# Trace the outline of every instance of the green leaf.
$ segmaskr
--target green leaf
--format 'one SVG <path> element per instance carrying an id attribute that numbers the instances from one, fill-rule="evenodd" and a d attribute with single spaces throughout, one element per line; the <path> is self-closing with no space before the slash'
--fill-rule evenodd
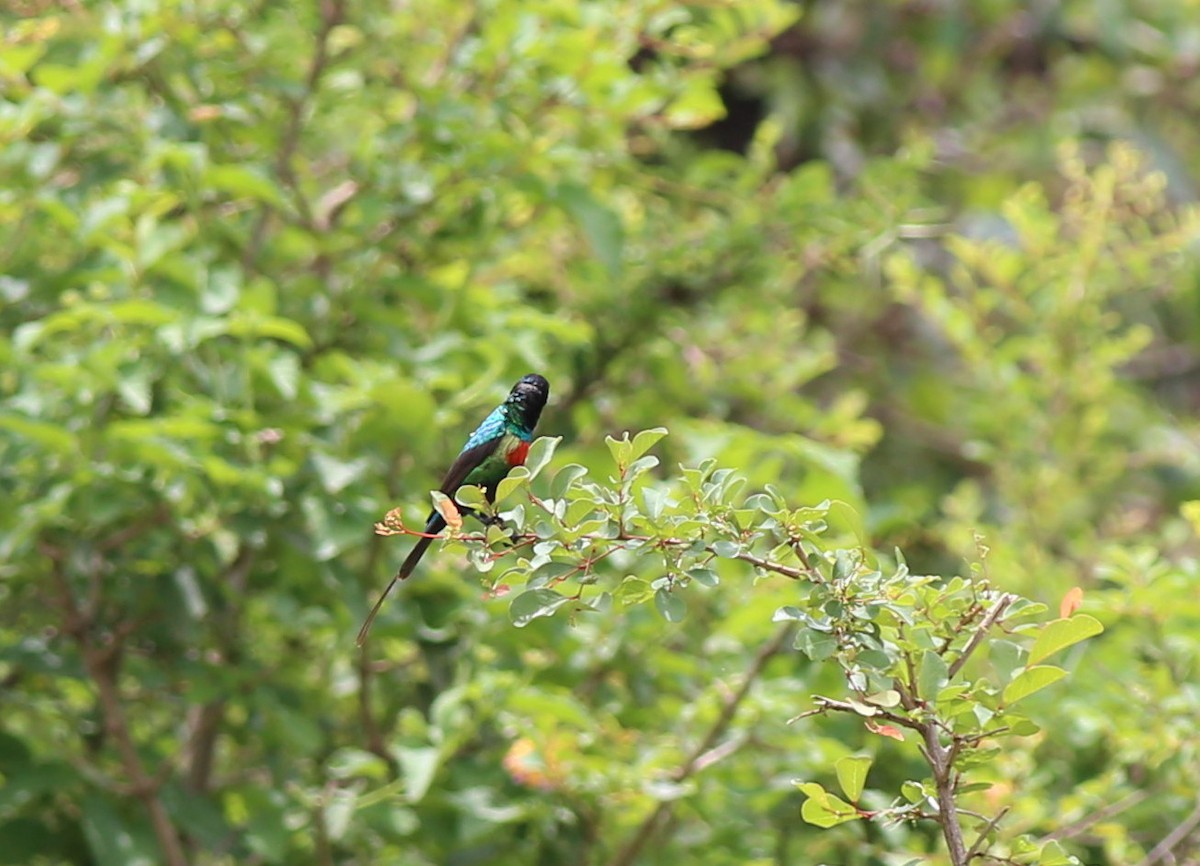
<path id="1" fill-rule="evenodd" d="M 504 503 L 515 492 L 522 487 L 527 486 L 529 479 L 528 470 L 523 466 L 517 466 L 509 472 L 508 476 L 501 480 L 497 486 L 494 500 L 497 504 Z"/>
<path id="2" fill-rule="evenodd" d="M 866 702 L 885 708 L 890 708 L 898 706 L 901 701 L 901 696 L 899 692 L 893 689 L 889 689 L 867 696 Z"/>
<path id="3" fill-rule="evenodd" d="M 543 564 L 536 569 L 530 577 L 530 584 L 543 585 L 550 581 L 560 579 L 579 571 L 580 567 L 575 562 L 551 561 Z"/>
<path id="4" fill-rule="evenodd" d="M 713 542 L 711 549 L 718 557 L 731 559 L 737 557 L 741 552 L 741 546 L 735 542 L 724 540 Z"/>
<path id="5" fill-rule="evenodd" d="M 369 463 L 364 459 L 360 459 L 349 461 L 339 459 L 326 453 L 315 451 L 311 456 L 316 473 L 326 492 L 335 496 L 363 475 L 369 468 Z"/>
<path id="6" fill-rule="evenodd" d="M 406 746 L 398 746 L 393 750 L 400 767 L 403 779 L 406 799 L 411 803 L 419 802 L 428 792 L 441 762 L 439 750 L 435 747 L 429 746 L 410 747 Z"/>
<path id="7" fill-rule="evenodd" d="M 665 112 L 666 117 L 673 127 L 682 129 L 704 127 L 726 115 L 726 108 L 716 88 L 715 82 L 708 76 L 694 76 L 688 80 L 683 91 L 668 107 Z"/>
<path id="8" fill-rule="evenodd" d="M 32 419 L 13 413 L 0 413 L 0 430 L 6 429 L 44 448 L 64 455 L 78 452 L 78 443 L 75 436 L 68 430 L 56 424 L 46 421 Z"/>
<path id="9" fill-rule="evenodd" d="M 325 806 L 324 813 L 326 826 L 329 838 L 335 841 L 341 839 L 349 828 L 356 806 L 356 795 L 354 791 L 345 789 L 334 789 Z"/>
<path id="10" fill-rule="evenodd" d="M 81 818 L 82 828 L 94 861 L 99 866 L 150 866 L 157 862 L 157 849 L 145 828 L 126 821 L 116 808 L 112 800 L 98 795 L 87 795 L 83 801 Z"/>
<path id="11" fill-rule="evenodd" d="M 1066 619 L 1058 619 L 1047 624 L 1040 633 L 1030 650 L 1027 664 L 1031 666 L 1062 650 L 1079 642 L 1103 632 L 1104 627 L 1097 619 L 1085 614 L 1078 614 Z"/>
<path id="12" fill-rule="evenodd" d="M 864 521 L 859 512 L 846 502 L 835 499 L 828 502 L 827 514 L 831 525 L 840 525 L 850 530 L 860 545 L 867 546 L 869 540 Z"/>
<path id="13" fill-rule="evenodd" d="M 633 437 L 630 454 L 631 459 L 637 460 L 669 433 L 666 427 L 656 427 L 646 430 L 640 431 Z"/>
<path id="14" fill-rule="evenodd" d="M 454 497 L 457 502 L 465 507 L 483 511 L 487 511 L 491 507 L 486 498 L 483 489 L 476 485 L 464 485 L 456 491 Z"/>
<path id="15" fill-rule="evenodd" d="M 568 464 L 557 471 L 551 486 L 551 496 L 555 499 L 563 498 L 569 489 L 581 478 L 587 474 L 586 468 L 578 464 Z"/>
<path id="16" fill-rule="evenodd" d="M 636 478 L 648 470 L 653 468 L 659 464 L 659 460 L 656 456 L 651 455 L 641 457 L 631 462 L 628 468 L 626 475 L 627 480 L 631 480 Z"/>
<path id="17" fill-rule="evenodd" d="M 642 603 L 649 600 L 655 592 L 648 582 L 633 576 L 626 576 L 614 594 L 624 607 Z"/>
<path id="18" fill-rule="evenodd" d="M 835 769 L 840 787 L 849 801 L 857 802 L 863 791 L 867 774 L 872 762 L 872 758 L 865 756 L 847 756 L 836 761 Z"/>
<path id="19" fill-rule="evenodd" d="M 1038 866 L 1076 866 L 1081 861 L 1064 851 L 1059 842 L 1055 840 L 1051 840 L 1042 847 L 1037 860 Z"/>
<path id="20" fill-rule="evenodd" d="M 676 623 L 682 621 L 686 615 L 686 604 L 678 594 L 670 592 L 665 587 L 661 587 L 654 592 L 655 607 L 664 618 L 670 622 Z"/>
<path id="21" fill-rule="evenodd" d="M 853 806 L 826 791 L 822 786 L 816 783 L 799 783 L 797 786 L 808 798 L 802 806 L 801 815 L 806 822 L 822 828 L 829 828 L 839 824 L 858 819 L 860 816 Z"/>
<path id="22" fill-rule="evenodd" d="M 794 642 L 795 648 L 803 652 L 813 661 L 820 661 L 831 657 L 837 649 L 837 641 L 833 634 L 806 628 L 798 632 Z"/>
<path id="23" fill-rule="evenodd" d="M 716 587 L 719 583 L 719 577 L 716 572 L 711 569 L 704 567 L 697 567 L 690 569 L 687 573 L 689 578 L 706 587 Z"/>
<path id="24" fill-rule="evenodd" d="M 998 675 L 1005 681 L 1010 679 L 1014 670 L 1024 665 L 1025 650 L 1014 642 L 1001 639 L 994 639 L 989 642 L 989 658 Z"/>
<path id="25" fill-rule="evenodd" d="M 539 437 L 531 446 L 524 464 L 530 478 L 536 477 L 541 470 L 547 465 L 552 458 L 558 444 L 562 441 L 562 436 L 557 437 Z"/>
<path id="26" fill-rule="evenodd" d="M 913 781 L 904 781 L 901 785 L 901 794 L 909 803 L 918 804 L 930 797 L 921 784 Z"/>
<path id="27" fill-rule="evenodd" d="M 524 627 L 536 618 L 551 616 L 558 609 L 572 600 L 553 590 L 545 588 L 538 588 L 525 591 L 516 597 L 511 603 L 509 609 L 510 620 L 517 627 Z"/>
<path id="28" fill-rule="evenodd" d="M 666 490 L 655 487 L 647 487 L 642 490 L 643 515 L 652 523 L 657 523 L 668 501 L 668 494 Z"/>
<path id="29" fill-rule="evenodd" d="M 356 801 L 356 810 L 362 810 L 386 801 L 402 797 L 405 787 L 405 778 L 399 778 L 388 784 L 373 790 L 368 793 L 358 797 Z"/>
<path id="30" fill-rule="evenodd" d="M 611 436 L 606 436 L 605 441 L 613 460 L 617 464 L 619 471 L 624 471 L 628 466 L 631 461 L 632 448 L 632 444 L 629 440 L 628 433 L 623 433 L 621 439 L 617 439 Z"/>
<path id="31" fill-rule="evenodd" d="M 593 253 L 605 268 L 610 278 L 615 278 L 621 273 L 624 241 L 624 233 L 621 221 L 614 211 L 597 200 L 587 188 L 573 183 L 564 183 L 557 187 L 552 197 L 572 218 L 580 227 Z"/>
<path id="32" fill-rule="evenodd" d="M 250 198 L 278 207 L 283 207 L 283 198 L 274 183 L 257 167 L 247 165 L 228 164 L 224 165 L 209 165 L 204 174 L 204 180 L 210 188 L 227 193 L 236 198 Z"/>
<path id="33" fill-rule="evenodd" d="M 1003 702 L 1007 705 L 1011 705 L 1065 677 L 1066 673 L 1063 669 L 1052 666 L 1037 666 L 1028 668 L 1014 679 L 1003 691 Z"/>
<path id="34" fill-rule="evenodd" d="M 294 320 L 276 316 L 253 315 L 239 317 L 229 322 L 228 333 L 234 336 L 276 339 L 285 342 L 302 349 L 306 349 L 312 346 L 311 338 L 303 326 Z"/>
<path id="35" fill-rule="evenodd" d="M 327 761 L 328 774 L 334 779 L 347 779 L 355 777 L 365 777 L 377 779 L 384 779 L 389 775 L 388 764 L 381 756 L 363 749 L 351 747 L 343 747 L 334 752 Z"/>
<path id="36" fill-rule="evenodd" d="M 948 681 L 948 667 L 944 659 L 938 654 L 931 650 L 925 650 L 922 656 L 918 671 L 917 682 L 918 693 L 921 698 L 927 701 L 935 701 L 938 692 Z"/>

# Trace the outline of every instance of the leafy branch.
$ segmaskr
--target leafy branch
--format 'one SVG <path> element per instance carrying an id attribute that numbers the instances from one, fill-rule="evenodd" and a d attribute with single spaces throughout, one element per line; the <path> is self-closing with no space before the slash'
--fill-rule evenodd
<path id="1" fill-rule="evenodd" d="M 686 616 L 686 597 L 751 567 L 756 574 L 788 577 L 789 601 L 775 611 L 776 635 L 755 658 L 739 692 L 676 773 L 677 781 L 695 773 L 721 736 L 762 665 L 793 635 L 792 645 L 814 662 L 837 665 L 848 688 L 844 696 L 813 696 L 815 707 L 792 720 L 838 712 L 862 718 L 866 732 L 903 742 L 910 731 L 929 774 L 905 782 L 886 809 L 859 806 L 871 760 L 859 756 L 838 767 L 844 800 L 814 781 L 797 783 L 807 798 L 801 813 L 808 822 L 824 828 L 855 820 L 937 823 L 953 866 L 984 856 L 1018 862 L 1033 849 L 1042 863 L 1071 863 L 1054 840 L 1038 846 L 1020 838 L 999 844 L 997 832 L 1006 810 L 987 818 L 964 805 L 973 791 L 989 785 L 978 777 L 1005 738 L 1035 734 L 1039 727 L 1014 706 L 1065 676 L 1065 670 L 1041 662 L 1102 630 L 1097 620 L 1082 614 L 1038 625 L 1044 606 L 992 588 L 983 561 L 970 576 L 913 575 L 898 553 L 891 565 L 866 547 L 861 520 L 844 502 L 795 508 L 773 487 L 744 496 L 742 478 L 709 460 L 668 482 L 653 476 L 659 460 L 648 452 L 667 432 L 661 428 L 607 441 L 616 470 L 606 483 L 591 479 L 581 465 L 563 465 L 548 483 L 539 480 L 559 440 L 543 438 L 534 444 L 526 465 L 498 486 L 494 505 L 475 487 L 459 490 L 456 504 L 441 496 L 434 503 L 447 518 L 453 544 L 462 545 L 496 596 L 512 592 L 510 583 L 525 582 L 510 604 L 510 618 L 519 627 L 565 608 L 577 615 L 652 602 L 663 618 L 675 622 Z M 664 802 L 652 811 L 614 855 L 613 866 L 628 865 L 666 824 L 672 807 Z M 483 532 L 464 532 L 459 507 L 482 513 L 488 524 Z M 380 534 L 413 534 L 394 511 L 376 528 Z M 987 650 L 988 666 L 971 664 Z M 614 570 L 626 575 L 614 584 L 608 577 Z M 495 568 L 504 559 L 516 559 L 505 569 Z"/>

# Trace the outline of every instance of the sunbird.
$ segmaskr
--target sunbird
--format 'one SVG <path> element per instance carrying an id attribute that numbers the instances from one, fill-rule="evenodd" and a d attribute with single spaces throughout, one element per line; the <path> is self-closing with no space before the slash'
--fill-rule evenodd
<path id="1" fill-rule="evenodd" d="M 446 474 L 439 488 L 441 492 L 452 498 L 462 485 L 481 486 L 488 501 L 493 502 L 496 488 L 513 467 L 524 464 L 533 439 L 534 430 L 549 396 L 549 382 L 541 375 L 529 374 L 524 376 L 513 386 L 506 399 L 489 414 L 470 436 Z M 428 517 L 421 537 L 369 613 L 358 634 L 357 645 L 362 645 L 381 606 L 397 582 L 406 578 L 412 573 L 437 533 L 447 525 L 443 517 L 435 508 Z"/>

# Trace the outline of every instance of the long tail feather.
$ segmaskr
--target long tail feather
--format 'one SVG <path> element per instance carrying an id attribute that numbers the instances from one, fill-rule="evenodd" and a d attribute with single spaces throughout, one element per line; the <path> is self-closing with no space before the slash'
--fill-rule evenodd
<path id="1" fill-rule="evenodd" d="M 362 626 L 356 640 L 356 645 L 360 647 L 365 643 L 372 625 L 380 609 L 397 582 L 406 579 L 413 571 L 434 539 L 430 537 L 421 537 L 371 609 Z M 435 513 L 431 515 L 424 529 L 427 536 L 439 532 L 446 525 L 441 516 Z"/>

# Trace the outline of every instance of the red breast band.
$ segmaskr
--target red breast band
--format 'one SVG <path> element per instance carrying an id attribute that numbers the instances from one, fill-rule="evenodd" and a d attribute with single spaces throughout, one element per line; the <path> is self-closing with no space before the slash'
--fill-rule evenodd
<path id="1" fill-rule="evenodd" d="M 508 452 L 507 457 L 507 461 L 510 466 L 516 466 L 524 464 L 528 453 L 530 449 L 530 442 L 520 441 L 518 445 Z"/>

